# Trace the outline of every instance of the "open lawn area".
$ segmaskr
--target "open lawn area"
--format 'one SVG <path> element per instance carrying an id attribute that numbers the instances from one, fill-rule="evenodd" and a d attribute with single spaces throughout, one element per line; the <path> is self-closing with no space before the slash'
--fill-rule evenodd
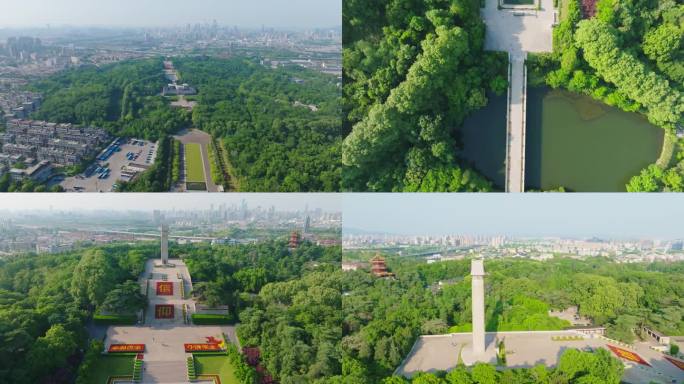
<path id="1" fill-rule="evenodd" d="M 185 156 L 187 176 L 186 179 L 187 182 L 205 182 L 203 163 L 201 152 L 200 144 L 194 143 L 186 143 L 185 146 Z"/>
<path id="2" fill-rule="evenodd" d="M 195 354 L 194 357 L 198 375 L 207 375 L 212 374 L 219 375 L 222 384 L 238 384 L 239 382 L 234 372 L 234 368 L 230 363 L 228 357 L 224 355 L 208 356 L 204 356 Z"/>
<path id="3" fill-rule="evenodd" d="M 133 372 L 133 364 L 134 356 L 101 355 L 94 363 L 87 372 L 88 383 L 95 384 L 106 384 L 110 376 L 131 376 Z"/>

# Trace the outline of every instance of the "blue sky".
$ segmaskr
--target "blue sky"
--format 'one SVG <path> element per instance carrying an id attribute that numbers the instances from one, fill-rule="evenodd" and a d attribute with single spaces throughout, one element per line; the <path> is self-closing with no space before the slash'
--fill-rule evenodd
<path id="1" fill-rule="evenodd" d="M 652 238 L 659 239 L 684 238 L 684 194 L 653 194 L 556 194 L 552 193 L 536 194 L 404 194 L 345 194 L 343 198 L 343 224 L 345 228 L 358 229 L 375 232 L 398 234 L 501 234 L 515 236 L 555 236 L 578 237 L 599 236 L 615 238 Z"/>
<path id="2" fill-rule="evenodd" d="M 80 26 L 84 25 L 127 26 L 168 26 L 217 21 L 220 24 L 243 27 L 260 27 L 264 25 L 272 27 L 293 27 L 297 28 L 330 27 L 341 25 L 341 0 L 3 0 L 0 9 L 0 28 L 11 27 L 43 27 L 49 24 L 53 26 L 69 25 Z"/>
<path id="3" fill-rule="evenodd" d="M 162 193 L 142 193 L 124 194 L 108 193 L 104 194 L 90 193 L 71 193 L 59 194 L 23 193 L 17 194 L 5 193 L 0 195 L 0 210 L 24 210 L 39 209 L 74 210 L 84 209 L 91 210 L 99 210 L 103 209 L 123 211 L 130 210 L 139 210 L 150 211 L 154 209 L 196 209 L 200 210 L 209 208 L 211 204 L 240 204 L 241 200 L 245 199 L 250 208 L 260 206 L 267 208 L 273 205 L 280 210 L 303 210 L 307 204 L 310 210 L 318 208 L 331 212 L 339 212 L 341 207 L 341 196 L 337 194 L 309 193 L 230 193 L 222 194 L 190 193 L 184 194 Z"/>

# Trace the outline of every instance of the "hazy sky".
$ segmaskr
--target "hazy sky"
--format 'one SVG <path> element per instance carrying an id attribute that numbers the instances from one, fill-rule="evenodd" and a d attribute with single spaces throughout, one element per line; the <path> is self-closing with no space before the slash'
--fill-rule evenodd
<path id="1" fill-rule="evenodd" d="M 109 26 L 166 26 L 181 25 L 216 21 L 220 24 L 247 27 L 259 27 L 263 25 L 271 27 L 294 27 L 301 28 L 341 26 L 341 0 L 2 0 L 0 8 L 0 28 L 11 27 L 44 27 L 48 24 L 55 26 L 67 25 L 82 26 L 104 25 Z"/>
<path id="2" fill-rule="evenodd" d="M 347 228 L 396 234 L 500 234 L 518 236 L 556 236 L 579 237 L 599 236 L 615 238 L 631 237 L 664 239 L 684 238 L 684 194 L 567 194 L 409 194 L 398 194 L 345 194 L 343 198 L 343 227 Z"/>
<path id="3" fill-rule="evenodd" d="M 273 205 L 279 210 L 304 210 L 306 203 L 311 210 L 318 208 L 331 212 L 339 212 L 341 207 L 341 196 L 337 194 L 307 193 L 242 193 L 218 194 L 196 193 L 177 194 L 157 193 L 122 194 L 109 193 L 103 194 L 89 193 L 43 194 L 29 193 L 17 194 L 5 193 L 0 195 L 0 210 L 16 210 L 47 209 L 52 208 L 56 210 L 98 210 L 103 209 L 123 211 L 132 210 L 141 210 L 150 211 L 156 209 L 207 209 L 212 204 L 239 204 L 243 198 L 252 209 L 258 206 L 267 208 Z"/>

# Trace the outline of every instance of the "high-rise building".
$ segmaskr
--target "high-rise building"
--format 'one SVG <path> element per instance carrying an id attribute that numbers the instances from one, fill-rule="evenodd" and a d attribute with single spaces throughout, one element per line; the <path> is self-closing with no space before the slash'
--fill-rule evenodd
<path id="1" fill-rule="evenodd" d="M 310 216 L 307 215 L 305 219 L 304 227 L 303 230 L 304 234 L 308 234 L 310 230 Z"/>

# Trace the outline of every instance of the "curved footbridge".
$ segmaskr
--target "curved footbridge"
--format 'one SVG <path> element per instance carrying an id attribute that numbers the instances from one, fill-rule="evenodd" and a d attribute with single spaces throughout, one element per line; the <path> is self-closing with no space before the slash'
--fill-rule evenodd
<path id="1" fill-rule="evenodd" d="M 525 62 L 528 52 L 550 52 L 552 48 L 552 29 L 557 19 L 557 13 L 553 6 L 553 0 L 537 0 L 531 5 L 508 5 L 501 0 L 486 0 L 485 6 L 481 11 L 486 27 L 486 35 L 485 46 L 486 50 L 503 51 L 509 53 L 509 80 L 507 117 L 506 166 L 505 192 L 524 192 L 525 188 L 526 97 L 527 83 Z"/>

